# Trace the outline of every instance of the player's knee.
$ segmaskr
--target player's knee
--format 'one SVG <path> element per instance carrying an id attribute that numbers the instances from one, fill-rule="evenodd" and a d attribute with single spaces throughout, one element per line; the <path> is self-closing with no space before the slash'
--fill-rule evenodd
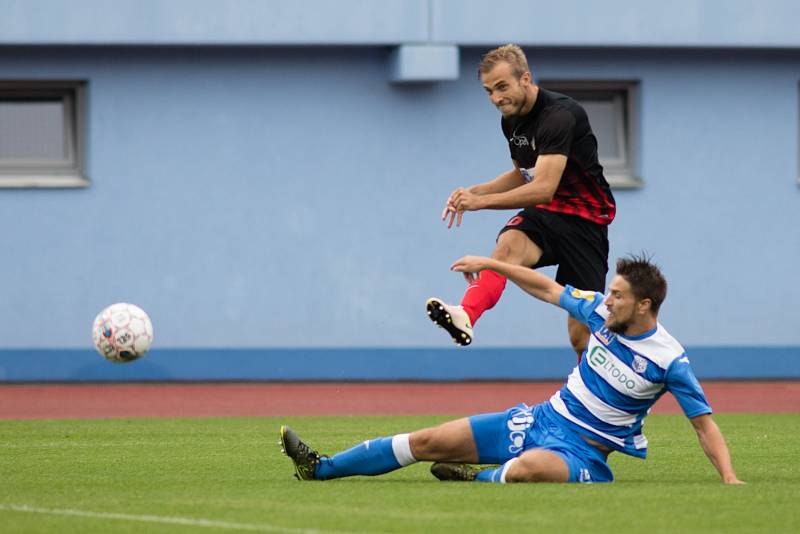
<path id="1" fill-rule="evenodd" d="M 569 479 L 569 470 L 565 462 L 552 453 L 544 451 L 531 451 L 531 454 L 524 454 L 517 459 L 509 468 L 505 477 L 506 482 L 567 482 Z"/>
<path id="2" fill-rule="evenodd" d="M 411 433 L 409 439 L 411 451 L 415 459 L 424 461 L 436 459 L 439 447 L 439 440 L 437 434 L 437 428 L 429 428 Z"/>
<path id="3" fill-rule="evenodd" d="M 544 481 L 544 474 L 540 466 L 536 465 L 536 462 L 525 461 L 522 459 L 518 459 L 508 470 L 505 477 L 506 482 L 512 482 L 516 483 L 525 482 L 539 482 Z"/>
<path id="4" fill-rule="evenodd" d="M 496 244 L 494 251 L 492 253 L 492 258 L 501 261 L 507 262 L 515 257 L 515 248 L 513 245 L 512 240 L 501 240 Z"/>
<path id="5" fill-rule="evenodd" d="M 501 233 L 492 254 L 492 258 L 509 263 L 530 266 L 535 265 L 541 257 L 542 253 L 541 249 L 522 232 L 517 230 L 511 230 Z"/>
<path id="6" fill-rule="evenodd" d="M 505 262 L 515 264 L 533 264 L 528 258 L 529 255 L 525 241 L 527 238 L 523 236 L 522 238 L 500 239 L 494 249 L 491 256 L 494 259 Z M 507 232 L 504 236 L 513 232 Z"/>

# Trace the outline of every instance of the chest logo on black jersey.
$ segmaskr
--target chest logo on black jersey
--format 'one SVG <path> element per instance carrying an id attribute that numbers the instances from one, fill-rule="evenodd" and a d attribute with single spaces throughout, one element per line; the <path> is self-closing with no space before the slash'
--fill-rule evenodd
<path id="1" fill-rule="evenodd" d="M 519 148 L 520 147 L 530 146 L 529 140 L 523 135 L 512 134 L 514 135 L 509 140 L 510 143 Z M 533 148 L 535 151 L 535 143 Z"/>

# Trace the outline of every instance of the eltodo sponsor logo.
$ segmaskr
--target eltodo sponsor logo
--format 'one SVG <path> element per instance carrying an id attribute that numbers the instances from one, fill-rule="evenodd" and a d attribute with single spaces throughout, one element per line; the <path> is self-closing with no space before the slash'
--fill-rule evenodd
<path id="1" fill-rule="evenodd" d="M 602 369 L 606 371 L 606 375 L 615 380 L 630 390 L 634 390 L 636 386 L 636 382 L 625 374 L 625 369 L 622 369 L 615 364 L 604 347 L 598 345 L 593 348 L 589 354 L 588 361 L 593 367 Z"/>

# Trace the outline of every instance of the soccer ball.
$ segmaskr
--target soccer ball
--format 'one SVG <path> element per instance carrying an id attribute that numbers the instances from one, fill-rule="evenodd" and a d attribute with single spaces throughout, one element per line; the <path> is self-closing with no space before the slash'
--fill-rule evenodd
<path id="1" fill-rule="evenodd" d="M 117 363 L 124 363 L 133 361 L 144 355 L 149 349 L 153 339 L 153 330 L 151 322 L 147 314 L 140 308 L 132 304 L 124 303 L 117 303 L 109 306 L 100 312 L 96 317 L 93 324 L 92 335 L 95 347 L 100 354 L 108 360 Z"/>

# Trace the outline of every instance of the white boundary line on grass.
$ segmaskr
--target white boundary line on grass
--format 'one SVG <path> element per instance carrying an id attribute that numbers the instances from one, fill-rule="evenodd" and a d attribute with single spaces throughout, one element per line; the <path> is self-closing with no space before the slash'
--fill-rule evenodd
<path id="1" fill-rule="evenodd" d="M 336 531 L 282 527 L 265 524 L 240 523 L 196 518 L 130 514 L 106 512 L 97 512 L 74 509 L 51 509 L 26 505 L 6 504 L 0 504 L 0 510 L 40 514 L 118 520 L 150 523 L 183 525 L 188 526 L 262 532 L 275 532 L 291 534 L 356 534 L 342 531 Z"/>

